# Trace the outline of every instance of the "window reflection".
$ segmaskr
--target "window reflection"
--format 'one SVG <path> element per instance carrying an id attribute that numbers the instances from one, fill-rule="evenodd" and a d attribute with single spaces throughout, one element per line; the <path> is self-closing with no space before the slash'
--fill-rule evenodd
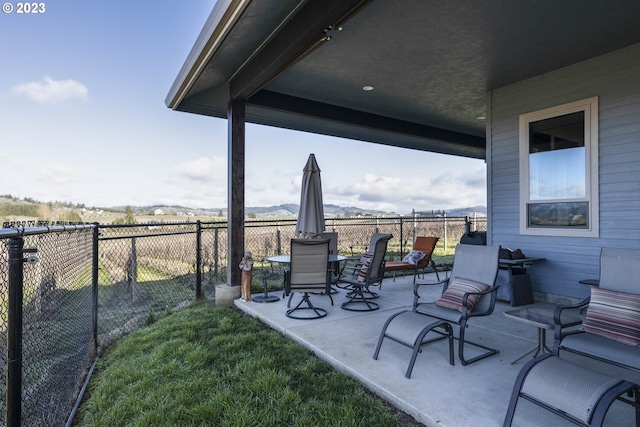
<path id="1" fill-rule="evenodd" d="M 586 195 L 586 153 L 584 127 L 584 110 L 572 113 L 529 123 L 529 201 L 584 199 Z M 532 203 L 528 205 L 529 226 L 566 226 L 587 227 L 588 204 L 584 202 L 573 203 L 557 202 L 555 203 Z"/>
<path id="2" fill-rule="evenodd" d="M 574 113 L 529 123 L 529 164 L 530 200 L 571 199 L 586 197 L 586 177 L 584 121 L 584 111 Z"/>
<path id="3" fill-rule="evenodd" d="M 564 227 L 587 228 L 588 224 L 588 202 L 574 202 L 572 203 L 537 203 L 528 205 L 528 222 L 530 227 Z"/>

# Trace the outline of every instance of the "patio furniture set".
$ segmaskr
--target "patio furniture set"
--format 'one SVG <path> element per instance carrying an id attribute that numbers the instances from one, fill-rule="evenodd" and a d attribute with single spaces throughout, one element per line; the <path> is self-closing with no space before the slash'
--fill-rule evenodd
<path id="1" fill-rule="evenodd" d="M 533 357 L 521 370 L 515 382 L 504 422 L 505 427 L 512 425 L 519 399 L 525 399 L 577 425 L 601 426 L 613 401 L 619 400 L 635 407 L 636 426 L 640 426 L 640 387 L 631 381 L 606 375 L 561 357 L 564 351 L 640 373 L 640 250 L 602 248 L 599 281 L 591 281 L 591 296 L 576 304 L 557 307 L 554 312 L 528 307 L 505 312 L 505 317 L 538 327 L 538 342 L 536 346 L 515 360 L 512 364 L 532 353 Z M 499 350 L 468 340 L 465 335 L 469 322 L 475 317 L 492 315 L 501 284 L 496 280 L 501 263 L 498 246 L 459 244 L 456 249 L 452 271 L 446 279 L 431 283 L 416 282 L 418 270 L 432 263 L 431 255 L 438 238 L 430 238 L 427 246 L 422 246 L 426 239 L 418 239 L 414 249 L 427 252 L 422 259 L 392 264 L 396 272 L 405 269 L 414 272 L 414 299 L 412 308 L 393 314 L 384 324 L 372 357 L 377 360 L 383 343 L 387 339 L 413 349 L 405 375 L 409 379 L 417 357 L 424 345 L 441 340 L 448 342 L 449 364 L 454 365 L 454 341 L 458 341 L 458 358 L 463 366 L 496 354 Z M 290 267 L 285 274 L 285 295 L 289 295 L 287 316 L 299 319 L 320 318 L 327 314 L 326 310 L 313 306 L 309 293 L 321 293 L 329 297 L 333 306 L 332 285 L 348 289 L 347 300 L 340 307 L 354 311 L 372 311 L 380 308 L 374 300 L 379 296 L 369 287 L 381 284 L 384 276 L 386 248 L 390 235 L 377 234 L 372 236 L 369 253 L 363 255 L 351 273 L 344 273 L 337 260 L 329 261 L 330 239 L 292 239 Z M 425 286 L 442 286 L 442 294 L 437 301 L 421 301 L 420 289 Z M 465 346 L 477 347 L 481 353 L 470 358 L 465 356 Z M 553 350 L 546 346 L 546 331 L 554 329 Z M 302 300 L 293 308 L 289 308 L 294 293 L 302 293 Z M 300 310 L 312 313 L 311 317 L 296 315 Z M 584 323 L 578 313 L 586 309 Z M 511 299 L 512 305 L 519 305 L 516 297 Z M 509 264 L 526 266 L 527 262 Z"/>
<path id="2" fill-rule="evenodd" d="M 326 310 L 314 306 L 309 297 L 309 293 L 321 293 L 329 295 L 338 292 L 333 286 L 348 290 L 347 301 L 341 304 L 341 308 L 351 311 L 371 311 L 379 309 L 379 305 L 374 301 L 379 295 L 370 288 L 374 286 L 381 286 L 385 274 L 389 271 L 397 272 L 412 272 L 414 276 L 414 284 L 419 272 L 431 265 L 438 275 L 432 254 L 438 241 L 437 237 L 418 237 L 410 253 L 401 261 L 387 263 L 386 256 L 388 241 L 394 236 L 390 234 L 374 233 L 371 237 L 367 252 L 358 258 L 350 258 L 337 254 L 337 233 L 321 233 L 316 239 L 291 239 L 291 255 L 280 255 L 267 258 L 267 261 L 288 264 L 284 277 L 284 295 L 289 296 L 288 309 L 290 306 L 294 293 L 303 293 L 302 300 L 293 309 L 289 309 L 286 314 L 289 317 L 300 319 L 314 319 L 326 316 Z M 314 241 L 315 256 L 308 256 L 300 249 L 310 247 L 309 240 Z M 257 302 L 268 302 L 263 295 L 253 298 Z M 347 261 L 352 261 L 352 266 L 347 268 Z M 330 297 L 332 306 L 334 300 Z M 323 271 L 327 276 L 321 275 Z M 390 264 L 390 270 L 386 268 Z"/>
<path id="3" fill-rule="evenodd" d="M 518 400 L 522 398 L 541 406 L 578 425 L 601 426 L 608 409 L 616 399 L 635 407 L 635 425 L 640 427 L 640 386 L 632 382 L 600 373 L 560 358 L 562 352 L 570 353 L 635 372 L 640 372 L 640 250 L 612 248 L 602 248 L 600 259 L 600 280 L 587 282 L 591 287 L 591 295 L 577 304 L 557 307 L 553 313 L 554 327 L 554 352 L 531 360 L 522 368 L 514 386 L 504 425 L 511 425 Z M 586 308 L 586 316 L 581 328 L 566 330 L 569 325 L 562 322 L 565 310 L 582 310 Z"/>

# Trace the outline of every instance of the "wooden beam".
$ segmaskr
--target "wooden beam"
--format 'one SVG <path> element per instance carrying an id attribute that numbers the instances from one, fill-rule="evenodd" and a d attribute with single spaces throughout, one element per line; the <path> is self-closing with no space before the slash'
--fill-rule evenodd
<path id="1" fill-rule="evenodd" d="M 329 0 L 315 1 L 311 0 L 303 4 L 298 12 L 256 53 L 230 81 L 230 99 L 246 99 L 268 84 L 272 80 L 293 64 L 320 46 L 327 38 L 326 30 L 331 27 L 341 26 L 345 22 L 369 4 L 373 0 Z"/>
<path id="2" fill-rule="evenodd" d="M 228 112 L 228 193 L 227 246 L 228 250 L 227 261 L 227 284 L 231 286 L 241 286 L 241 272 L 238 267 L 244 254 L 244 227 L 245 205 L 245 123 L 246 107 L 244 101 L 233 100 L 229 103 Z"/>
<path id="3" fill-rule="evenodd" d="M 308 116 L 329 121 L 344 123 L 360 127 L 402 134 L 440 141 L 447 143 L 485 149 L 486 145 L 485 138 L 435 127 L 374 114 L 291 96 L 264 90 L 257 93 L 246 101 L 250 104 L 266 108 Z"/>

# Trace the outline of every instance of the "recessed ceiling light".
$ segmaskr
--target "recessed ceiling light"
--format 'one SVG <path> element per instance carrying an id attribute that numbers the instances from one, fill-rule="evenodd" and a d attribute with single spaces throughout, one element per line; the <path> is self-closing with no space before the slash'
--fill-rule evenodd
<path id="1" fill-rule="evenodd" d="M 361 88 L 365 91 L 370 91 L 374 90 L 374 86 L 368 85 L 366 85 Z"/>

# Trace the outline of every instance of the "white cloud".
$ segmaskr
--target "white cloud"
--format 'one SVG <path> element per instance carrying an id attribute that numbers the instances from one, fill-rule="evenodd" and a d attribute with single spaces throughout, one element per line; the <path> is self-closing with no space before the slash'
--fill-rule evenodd
<path id="1" fill-rule="evenodd" d="M 325 189 L 323 184 L 324 203 L 333 203 L 371 209 L 388 210 L 394 210 L 398 213 L 407 213 L 414 209 L 419 210 L 444 209 L 486 204 L 486 185 L 484 180 L 477 178 L 484 176 L 478 171 L 470 170 L 463 174 L 446 173 L 438 176 L 419 179 L 398 178 L 368 174 L 364 176 L 362 180 L 347 187 L 335 186 Z"/>
<path id="2" fill-rule="evenodd" d="M 179 181 L 186 180 L 195 181 L 203 183 L 211 183 L 226 180 L 226 158 L 221 157 L 205 158 L 203 157 L 192 161 L 180 163 L 174 167 L 175 176 Z"/>
<path id="3" fill-rule="evenodd" d="M 43 183 L 52 184 L 64 184 L 69 182 L 73 179 L 74 175 L 73 171 L 69 168 L 63 165 L 55 164 L 45 166 L 40 169 L 38 176 L 38 180 Z"/>
<path id="4" fill-rule="evenodd" d="M 88 99 L 88 88 L 83 84 L 73 80 L 54 80 L 47 76 L 43 80 L 27 83 L 17 85 L 12 88 L 13 93 L 25 96 L 34 101 L 42 104 L 53 103 L 58 103 L 76 99 L 83 101 Z"/>
<path id="5" fill-rule="evenodd" d="M 209 186 L 194 188 L 183 188 L 179 191 L 171 192 L 154 199 L 153 203 L 160 203 L 170 205 L 176 205 L 194 208 L 223 208 L 227 206 L 226 197 L 226 187 Z"/>

